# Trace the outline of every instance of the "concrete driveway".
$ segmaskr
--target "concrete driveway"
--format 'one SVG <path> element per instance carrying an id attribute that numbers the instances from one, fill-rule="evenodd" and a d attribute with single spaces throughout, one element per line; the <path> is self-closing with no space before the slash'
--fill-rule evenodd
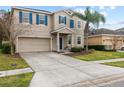
<path id="1" fill-rule="evenodd" d="M 74 58 L 59 54 L 52 52 L 42 52 L 40 53 L 21 53 L 21 55 L 27 62 L 32 68 L 36 73 L 34 75 L 32 80 L 30 84 L 31 87 L 48 87 L 53 86 L 51 87 L 58 86 L 103 86 L 107 84 L 109 84 L 115 81 L 116 80 L 121 78 L 121 80 L 124 79 L 120 77 L 124 77 L 124 69 L 116 67 L 108 66 L 95 63 L 87 62 L 83 62 L 79 60 L 75 59 Z"/>

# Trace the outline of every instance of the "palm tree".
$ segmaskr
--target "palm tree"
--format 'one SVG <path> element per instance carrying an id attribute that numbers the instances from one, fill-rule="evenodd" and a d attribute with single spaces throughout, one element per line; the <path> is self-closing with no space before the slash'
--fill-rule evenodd
<path id="1" fill-rule="evenodd" d="M 84 32 L 86 33 L 86 50 L 88 53 L 88 38 L 89 28 L 90 26 L 89 25 L 91 24 L 98 28 L 100 23 L 100 22 L 105 23 L 106 20 L 105 19 L 104 15 L 103 15 L 96 11 L 91 11 L 90 7 L 86 7 L 86 11 L 85 9 L 84 14 L 78 12 L 74 12 L 72 16 L 76 16 L 81 19 L 85 21 L 86 21 Z"/>

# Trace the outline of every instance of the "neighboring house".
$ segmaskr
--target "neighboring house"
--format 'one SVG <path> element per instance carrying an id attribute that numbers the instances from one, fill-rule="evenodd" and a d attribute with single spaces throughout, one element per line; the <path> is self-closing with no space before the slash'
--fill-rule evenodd
<path id="1" fill-rule="evenodd" d="M 113 49 L 114 45 L 116 48 L 116 49 L 120 49 L 122 45 L 123 47 L 124 43 L 124 35 L 120 33 L 119 33 L 116 31 L 111 30 L 102 28 L 103 29 L 94 30 L 89 33 L 88 40 L 88 44 L 91 45 L 105 45 L 107 50 L 109 50 Z"/>
<path id="2" fill-rule="evenodd" d="M 22 34 L 18 36 L 15 43 L 16 43 L 16 52 L 30 52 L 49 51 L 55 51 L 60 52 L 64 50 L 68 50 L 72 47 L 84 47 L 84 32 L 85 22 L 75 16 L 72 16 L 73 12 L 72 10 L 62 10 L 54 12 L 49 12 L 49 11 L 33 9 L 20 7 L 12 7 L 13 18 L 14 16 L 15 18 L 14 23 L 17 24 L 23 24 L 31 26 Z"/>

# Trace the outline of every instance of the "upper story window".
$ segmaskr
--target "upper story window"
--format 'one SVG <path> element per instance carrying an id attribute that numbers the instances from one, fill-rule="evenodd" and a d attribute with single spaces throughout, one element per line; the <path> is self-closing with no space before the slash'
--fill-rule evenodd
<path id="1" fill-rule="evenodd" d="M 70 28 L 74 28 L 74 20 L 71 19 L 70 22 Z"/>
<path id="2" fill-rule="evenodd" d="M 33 22 L 32 17 L 32 12 L 24 12 L 20 11 L 19 14 L 19 23 L 28 23 L 32 24 L 32 20 Z"/>
<path id="3" fill-rule="evenodd" d="M 22 22 L 27 23 L 29 23 L 29 13 L 27 12 L 23 12 L 22 21 Z"/>
<path id="4" fill-rule="evenodd" d="M 77 44 L 81 44 L 81 36 L 78 36 L 77 39 Z"/>
<path id="5" fill-rule="evenodd" d="M 66 24 L 66 16 L 59 16 L 59 24 Z"/>
<path id="6" fill-rule="evenodd" d="M 78 21 L 78 28 L 81 28 L 81 21 Z"/>
<path id="7" fill-rule="evenodd" d="M 39 24 L 47 25 L 48 23 L 48 16 L 43 14 L 36 14 L 36 22 L 37 26 Z"/>
<path id="8" fill-rule="evenodd" d="M 45 24 L 45 15 L 39 15 L 39 23 L 41 24 Z"/>

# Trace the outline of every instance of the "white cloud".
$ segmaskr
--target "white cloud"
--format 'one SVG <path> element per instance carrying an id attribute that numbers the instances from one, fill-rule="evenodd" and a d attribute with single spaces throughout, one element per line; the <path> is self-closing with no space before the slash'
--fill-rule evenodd
<path id="1" fill-rule="evenodd" d="M 85 9 L 80 8 L 76 8 L 75 10 L 76 12 L 80 12 L 80 13 L 84 14 Z"/>
<path id="2" fill-rule="evenodd" d="M 103 11 L 99 13 L 103 14 L 105 17 L 108 15 L 106 11 Z"/>
<path id="3" fill-rule="evenodd" d="M 110 6 L 110 10 L 111 8 L 112 10 L 116 8 L 115 6 Z"/>
<path id="4" fill-rule="evenodd" d="M 106 8 L 104 6 L 100 6 L 99 8 L 100 10 L 104 10 Z"/>
<path id="5" fill-rule="evenodd" d="M 74 10 L 77 12 L 84 14 L 85 10 L 86 9 L 80 8 L 75 8 Z M 92 12 L 94 12 L 94 10 L 92 9 L 89 10 Z"/>

